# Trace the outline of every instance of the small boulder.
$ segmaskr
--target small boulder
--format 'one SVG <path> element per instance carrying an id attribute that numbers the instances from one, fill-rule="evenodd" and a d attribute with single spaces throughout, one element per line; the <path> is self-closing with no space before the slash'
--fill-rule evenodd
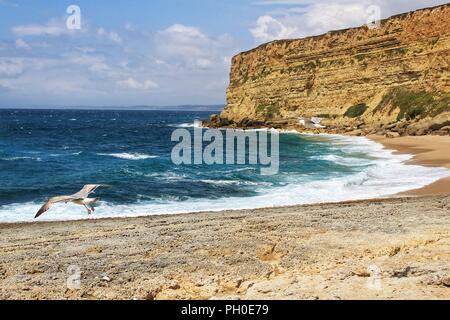
<path id="1" fill-rule="evenodd" d="M 391 123 L 393 124 L 389 124 L 384 127 L 386 129 L 390 130 L 396 127 L 397 125 L 397 123 Z"/>
<path id="2" fill-rule="evenodd" d="M 443 136 L 448 135 L 450 135 L 450 126 L 446 126 L 444 127 L 439 130 L 439 134 Z"/>
<path id="3" fill-rule="evenodd" d="M 219 118 L 220 119 L 218 115 L 216 114 L 212 114 L 210 117 L 210 121 L 214 123 L 215 123 L 219 122 Z"/>
<path id="4" fill-rule="evenodd" d="M 396 138 L 400 137 L 400 134 L 397 132 L 387 132 L 385 136 L 387 137 L 385 138 Z"/>
<path id="5" fill-rule="evenodd" d="M 220 118 L 220 122 L 219 120 L 221 126 L 227 126 L 231 124 L 231 121 L 229 119 L 225 118 Z"/>
<path id="6" fill-rule="evenodd" d="M 168 289 L 175 290 L 177 290 L 181 288 L 181 286 L 176 282 L 175 281 L 171 282 L 168 286 Z"/>
<path id="7" fill-rule="evenodd" d="M 442 279 L 442 284 L 447 287 L 450 287 L 450 276 L 446 277 Z"/>
<path id="8" fill-rule="evenodd" d="M 364 135 L 364 131 L 359 129 L 358 130 L 354 130 L 347 133 L 348 135 L 353 136 L 362 136 Z"/>
<path id="9" fill-rule="evenodd" d="M 353 270 L 352 269 L 352 274 L 359 277 L 370 277 L 371 275 L 367 268 L 360 267 Z"/>

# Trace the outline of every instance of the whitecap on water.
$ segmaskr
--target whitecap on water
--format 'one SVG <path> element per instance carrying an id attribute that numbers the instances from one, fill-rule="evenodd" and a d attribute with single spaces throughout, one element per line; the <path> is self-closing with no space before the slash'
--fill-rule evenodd
<path id="1" fill-rule="evenodd" d="M 30 160 L 41 161 L 43 160 L 39 157 L 20 156 L 19 156 L 17 157 L 10 157 L 0 158 L 1 160 L 8 161 L 26 160 Z"/>
<path id="2" fill-rule="evenodd" d="M 233 197 L 214 199 L 205 198 L 182 201 L 169 198 L 157 201 L 147 200 L 143 197 L 137 203 L 116 205 L 105 202 L 100 202 L 93 218 L 144 216 L 149 215 L 184 213 L 192 212 L 249 209 L 267 207 L 343 201 L 382 197 L 422 187 L 443 178 L 450 176 L 450 170 L 443 168 L 427 167 L 404 164 L 412 155 L 399 155 L 385 149 L 382 145 L 360 137 L 346 137 L 323 135 L 333 143 L 339 144 L 349 152 L 361 152 L 370 157 L 373 164 L 364 168 L 360 172 L 348 175 L 318 180 L 300 176 L 298 181 L 291 180 L 288 185 L 280 186 L 255 186 L 256 195 L 249 197 Z M 43 203 L 33 203 L 8 204 L 0 207 L 0 222 L 32 222 L 35 213 Z M 87 215 L 84 209 L 74 205 L 57 205 L 40 220 L 63 220 L 86 219 Z M 105 154 L 131 160 L 148 159 L 149 155 L 126 153 L 113 154 Z M 186 179 L 181 175 L 166 173 L 167 178 Z M 210 180 L 211 183 L 222 183 L 222 181 Z"/>
<path id="3" fill-rule="evenodd" d="M 158 156 L 151 155 L 139 153 L 108 153 L 110 154 L 104 153 L 97 153 L 97 155 L 103 156 L 107 156 L 114 157 L 120 159 L 127 160 L 131 160 L 135 161 L 142 160 L 157 158 Z"/>

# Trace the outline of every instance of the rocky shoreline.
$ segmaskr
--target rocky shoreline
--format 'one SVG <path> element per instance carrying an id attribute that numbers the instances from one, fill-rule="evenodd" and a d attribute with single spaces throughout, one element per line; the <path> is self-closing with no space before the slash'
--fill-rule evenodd
<path id="1" fill-rule="evenodd" d="M 312 133 L 316 133 L 343 134 L 353 136 L 362 136 L 375 135 L 384 136 L 388 138 L 394 138 L 404 136 L 424 136 L 429 135 L 450 136 L 450 113 L 445 113 L 432 119 L 422 119 L 418 118 L 411 120 L 403 119 L 399 121 L 394 121 L 386 123 L 367 123 L 361 119 L 357 119 L 349 121 L 342 119 L 339 123 L 324 118 L 321 123 L 325 128 L 306 128 L 299 124 L 299 118 L 269 121 L 252 120 L 246 118 L 238 122 L 213 114 L 210 119 L 203 122 L 204 127 L 217 128 L 252 129 L 271 128 L 283 130 L 294 130 L 299 132 Z"/>
<path id="2" fill-rule="evenodd" d="M 341 203 L 207 213 L 116 219 L 89 220 L 83 221 L 0 225 L 0 299 L 341 299 L 448 299 L 450 295 L 450 241 L 450 196 L 438 197 L 383 199 Z M 80 288 L 66 287 L 75 269 L 80 271 Z"/>

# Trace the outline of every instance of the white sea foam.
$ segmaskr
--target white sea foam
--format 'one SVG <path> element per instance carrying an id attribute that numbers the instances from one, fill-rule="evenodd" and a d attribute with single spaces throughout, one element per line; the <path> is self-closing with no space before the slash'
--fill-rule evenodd
<path id="1" fill-rule="evenodd" d="M 368 166 L 376 163 L 376 160 L 367 159 L 363 159 L 349 156 L 345 157 L 337 155 L 329 154 L 330 155 L 314 156 L 310 159 L 327 161 L 332 163 L 344 166 L 358 167 L 361 166 Z"/>
<path id="2" fill-rule="evenodd" d="M 19 156 L 17 157 L 10 157 L 0 158 L 1 160 L 8 161 L 26 160 L 42 161 L 43 160 L 39 157 L 20 156 Z"/>
<path id="3" fill-rule="evenodd" d="M 174 124 L 170 124 L 166 125 L 169 127 L 184 128 L 198 128 L 202 127 L 200 125 L 201 122 L 192 122 L 188 123 Z"/>
<path id="4" fill-rule="evenodd" d="M 171 124 L 167 125 L 168 127 L 185 128 L 192 128 L 194 127 L 194 123 L 183 123 L 179 124 Z"/>
<path id="5" fill-rule="evenodd" d="M 266 182 L 256 182 L 252 181 L 236 180 L 219 180 L 203 179 L 205 180 L 200 180 L 201 182 L 213 185 L 237 185 L 256 186 L 271 186 L 271 184 Z"/>
<path id="6" fill-rule="evenodd" d="M 132 160 L 136 161 L 139 160 L 143 160 L 156 158 L 159 156 L 147 155 L 149 154 L 133 153 L 113 153 L 107 154 L 103 153 L 99 153 L 96 155 L 104 156 L 108 156 L 117 158 L 125 160 Z"/>
<path id="7" fill-rule="evenodd" d="M 333 202 L 381 197 L 390 195 L 425 186 L 450 175 L 450 170 L 443 168 L 426 167 L 404 164 L 411 159 L 412 155 L 396 155 L 379 144 L 362 137 L 345 137 L 329 135 L 321 136 L 311 136 L 312 139 L 322 138 L 331 139 L 341 152 L 345 152 L 350 155 L 360 152 L 373 158 L 373 163 L 358 173 L 349 176 L 318 180 L 311 180 L 306 176 L 304 180 L 290 183 L 281 187 L 271 187 L 264 185 L 255 186 L 258 195 L 250 197 L 234 197 L 218 199 L 195 199 L 184 201 L 178 201 L 168 198 L 164 200 L 151 201 L 142 196 L 140 201 L 131 205 L 114 205 L 104 202 L 99 202 L 94 218 L 139 216 L 146 215 L 169 214 L 208 211 L 214 211 L 257 208 L 288 205 Z M 41 203 L 24 203 L 8 205 L 0 207 L 0 222 L 31 222 Z M 74 205 L 57 205 L 39 219 L 43 221 L 86 219 L 87 215 L 84 208 Z M 355 157 L 352 161 L 359 160 Z"/>

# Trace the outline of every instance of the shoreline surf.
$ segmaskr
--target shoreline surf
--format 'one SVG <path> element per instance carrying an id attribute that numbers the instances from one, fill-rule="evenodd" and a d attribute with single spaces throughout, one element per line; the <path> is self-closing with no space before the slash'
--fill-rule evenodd
<path id="1" fill-rule="evenodd" d="M 411 164 L 415 164 L 423 166 L 436 167 L 444 167 L 450 170 L 450 141 L 450 137 L 440 136 L 411 136 L 395 138 L 391 139 L 380 136 L 368 136 L 369 139 L 382 144 L 386 148 L 392 150 L 397 154 L 410 154 L 414 157 L 406 163 Z M 445 177 L 436 181 L 421 188 L 408 190 L 399 195 L 418 196 L 441 195 L 446 195 L 450 194 L 450 177 Z"/>
<path id="2" fill-rule="evenodd" d="M 442 168 L 432 168 L 415 159 L 415 155 L 411 152 L 401 153 L 392 150 L 392 146 L 380 138 L 374 137 L 354 137 L 339 135 L 315 135 L 316 138 L 322 136 L 326 139 L 333 140 L 336 148 L 350 148 L 353 153 L 359 151 L 373 156 L 372 160 L 363 159 L 360 161 L 373 161 L 372 166 L 352 176 L 314 181 L 301 185 L 289 184 L 283 187 L 273 187 L 255 196 L 212 199 L 191 200 L 187 202 L 180 201 L 153 203 L 143 201 L 133 204 L 110 205 L 104 202 L 98 211 L 105 214 L 95 215 L 94 219 L 137 217 L 153 215 L 169 215 L 208 212 L 220 212 L 228 210 L 240 210 L 331 203 L 339 203 L 345 201 L 364 200 L 407 195 L 417 195 L 409 193 L 413 190 L 421 190 L 450 177 L 450 172 Z M 40 205 L 34 203 L 22 203 L 3 206 L 3 212 L 8 210 L 12 211 L 7 219 L 1 218 L 0 223 L 18 223 L 35 222 L 31 219 L 13 219 L 14 214 L 22 216 L 24 208 L 31 212 Z M 57 213 L 50 214 L 41 221 L 72 221 L 85 219 L 84 214 L 73 214 L 69 212 L 79 212 L 78 208 L 65 206 L 59 210 L 64 210 L 64 217 Z M 325 156 L 319 160 L 341 162 L 341 165 L 358 166 L 358 159 L 335 156 Z M 208 179 L 208 183 L 217 184 L 226 183 Z M 416 173 L 407 177 L 413 169 Z M 240 181 L 225 181 L 232 184 Z M 294 132 L 288 132 L 284 134 L 298 134 Z M 310 193 L 309 188 L 315 191 Z"/>

